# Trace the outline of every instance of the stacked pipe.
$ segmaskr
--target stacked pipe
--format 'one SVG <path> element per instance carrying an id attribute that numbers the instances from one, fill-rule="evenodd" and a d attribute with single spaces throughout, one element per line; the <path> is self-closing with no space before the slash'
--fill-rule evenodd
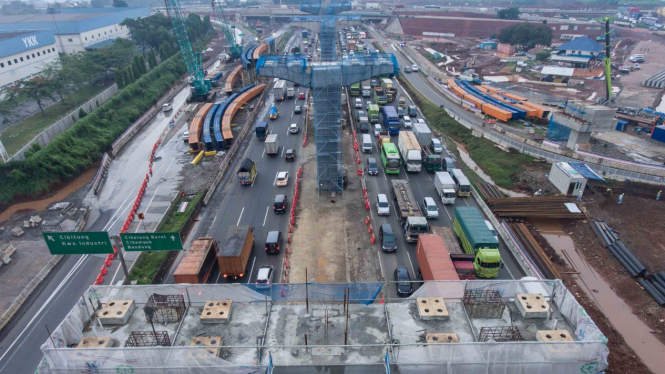
<path id="1" fill-rule="evenodd" d="M 612 254 L 627 270 L 632 277 L 644 277 L 647 273 L 647 269 L 618 238 L 617 233 L 606 223 L 597 219 L 590 223 L 591 229 L 599 239 L 602 245 L 609 250 Z"/>
<path id="2" fill-rule="evenodd" d="M 552 263 L 549 257 L 532 234 L 527 226 L 523 223 L 506 223 L 521 246 L 536 265 L 546 279 L 561 279 L 561 274 L 557 268 Z"/>
<path id="3" fill-rule="evenodd" d="M 505 197 L 503 193 L 494 185 L 486 182 L 481 182 L 477 184 L 476 185 L 476 186 L 485 200 L 486 200 L 490 198 L 501 198 Z"/>
<path id="4" fill-rule="evenodd" d="M 525 217 L 538 218 L 579 219 L 587 219 L 586 214 L 578 208 L 578 212 L 569 210 L 565 203 L 575 204 L 569 198 L 562 196 L 554 196 L 552 197 L 519 197 L 489 198 L 485 199 L 497 217 L 512 218 L 527 218 Z"/>
<path id="5" fill-rule="evenodd" d="M 654 299 L 660 306 L 665 306 L 665 271 L 660 271 L 657 273 L 653 273 L 648 275 L 644 278 L 637 278 L 638 282 Z"/>

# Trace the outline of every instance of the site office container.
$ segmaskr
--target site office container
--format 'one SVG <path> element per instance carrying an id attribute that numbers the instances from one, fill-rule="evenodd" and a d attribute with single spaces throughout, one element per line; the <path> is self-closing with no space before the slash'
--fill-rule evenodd
<path id="1" fill-rule="evenodd" d="M 184 256 L 178 265 L 174 273 L 174 278 L 177 283 L 204 284 L 206 283 L 214 266 L 216 256 L 218 251 L 218 247 L 214 239 L 210 237 L 201 237 L 191 243 L 190 248 L 186 251 Z"/>

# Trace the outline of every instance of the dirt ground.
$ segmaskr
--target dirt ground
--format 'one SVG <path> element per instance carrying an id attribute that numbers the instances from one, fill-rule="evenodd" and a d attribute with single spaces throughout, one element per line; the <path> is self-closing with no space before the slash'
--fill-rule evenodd
<path id="1" fill-rule="evenodd" d="M 302 186 L 297 207 L 296 227 L 293 238 L 289 283 L 305 282 L 305 269 L 307 269 L 309 281 L 322 282 L 340 282 L 373 281 L 382 280 L 379 264 L 368 235 L 364 221 L 367 213 L 362 202 L 361 178 L 356 173 L 357 166 L 352 145 L 353 140 L 351 131 L 345 127 L 343 137 L 343 161 L 349 179 L 348 186 L 343 195 L 332 198 L 328 195 L 319 195 L 317 189 L 315 149 L 313 128 L 309 127 L 308 132 L 308 146 L 300 151 L 300 157 L 304 158 Z"/>

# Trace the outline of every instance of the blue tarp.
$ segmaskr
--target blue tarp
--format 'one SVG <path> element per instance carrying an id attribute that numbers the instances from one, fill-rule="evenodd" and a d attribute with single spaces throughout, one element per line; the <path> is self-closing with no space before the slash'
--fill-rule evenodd
<path id="1" fill-rule="evenodd" d="M 600 176 L 591 169 L 587 164 L 583 163 L 569 163 L 570 166 L 578 172 L 584 177 L 588 179 L 598 180 L 601 181 L 605 181 L 605 179 Z"/>

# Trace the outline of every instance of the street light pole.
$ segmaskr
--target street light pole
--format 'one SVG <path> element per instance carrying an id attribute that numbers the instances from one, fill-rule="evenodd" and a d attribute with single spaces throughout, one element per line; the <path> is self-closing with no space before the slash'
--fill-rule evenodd
<path id="1" fill-rule="evenodd" d="M 125 285 L 129 285 L 130 283 L 130 275 L 127 268 L 123 253 L 123 249 L 122 242 L 119 236 L 113 236 L 112 238 L 114 242 L 115 248 L 117 248 L 117 254 L 121 264 L 121 266 L 123 270 L 124 275 L 124 279 L 123 284 Z"/>

